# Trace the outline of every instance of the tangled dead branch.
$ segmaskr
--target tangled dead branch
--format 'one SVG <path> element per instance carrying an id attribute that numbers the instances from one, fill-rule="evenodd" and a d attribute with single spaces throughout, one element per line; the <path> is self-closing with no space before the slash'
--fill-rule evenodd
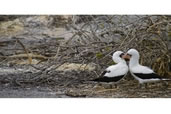
<path id="1" fill-rule="evenodd" d="M 169 45 L 170 40 L 169 39 L 171 19 L 169 16 L 89 16 L 83 18 L 88 18 L 83 20 L 79 20 L 79 18 L 82 19 L 82 16 L 77 16 L 78 20 L 79 24 L 74 24 L 68 25 L 73 32 L 73 36 L 64 45 L 71 47 L 68 51 L 68 56 L 73 56 L 70 58 L 78 58 L 83 60 L 87 62 L 95 62 L 101 66 L 105 66 L 107 62 L 107 64 L 112 64 L 112 60 L 111 62 L 110 57 L 115 50 L 121 50 L 126 51 L 131 48 L 135 48 L 139 50 L 141 55 L 140 63 L 143 64 L 153 68 L 156 72 L 163 76 L 171 76 L 170 68 L 171 66 L 171 59 L 170 61 L 171 56 L 170 52 Z M 71 55 L 72 50 L 74 51 Z M 77 20 L 74 20 L 75 23 Z"/>
<path id="2" fill-rule="evenodd" d="M 57 41 L 57 39 L 52 41 L 45 39 L 39 44 L 30 46 L 26 48 L 23 43 L 19 39 L 18 43 L 22 48 L 19 53 L 9 56 L 9 58 L 15 55 L 25 53 L 25 57 L 24 55 L 23 58 L 29 58 L 31 62 L 31 58 L 44 59 L 37 64 L 42 63 L 43 67 L 39 68 L 35 65 L 31 65 L 42 73 L 48 73 L 55 70 L 62 65 L 66 63 L 71 63 L 86 64 L 95 63 L 98 67 L 94 73 L 95 76 L 99 74 L 101 69 L 103 69 L 112 64 L 116 64 L 110 59 L 113 52 L 117 50 L 121 50 L 126 51 L 131 48 L 135 48 L 139 51 L 141 56 L 140 63 L 148 66 L 152 68 L 159 74 L 163 76 L 171 77 L 171 52 L 171 48 L 169 48 L 169 44 L 171 36 L 171 18 L 168 16 L 143 16 L 121 15 L 111 16 L 113 15 L 94 16 L 88 15 L 90 16 L 73 16 L 73 20 L 68 21 L 67 27 L 72 34 L 72 35 L 67 41 L 62 39 Z M 39 76 L 34 82 L 38 80 L 43 83 L 43 82 L 39 80 L 49 80 L 54 79 L 49 77 Z M 29 54 L 31 51 L 32 55 Z"/>

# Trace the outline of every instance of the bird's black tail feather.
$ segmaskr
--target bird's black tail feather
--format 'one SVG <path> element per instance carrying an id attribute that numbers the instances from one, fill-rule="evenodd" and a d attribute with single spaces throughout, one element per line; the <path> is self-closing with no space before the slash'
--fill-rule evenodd
<path id="1" fill-rule="evenodd" d="M 89 81 L 102 82 L 116 82 L 120 80 L 125 76 L 123 74 L 122 76 L 112 77 L 106 77 L 106 76 L 98 78 L 91 80 Z"/>

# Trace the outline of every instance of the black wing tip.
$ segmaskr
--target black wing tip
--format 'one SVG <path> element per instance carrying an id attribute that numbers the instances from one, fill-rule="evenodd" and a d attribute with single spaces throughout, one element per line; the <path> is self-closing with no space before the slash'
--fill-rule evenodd
<path id="1" fill-rule="evenodd" d="M 146 74 L 140 73 L 132 73 L 139 78 L 144 79 L 158 79 L 162 80 L 162 77 L 155 73 Z"/>
<path id="2" fill-rule="evenodd" d="M 98 78 L 92 80 L 90 81 L 103 82 L 117 82 L 123 78 L 125 76 L 123 75 L 115 77 L 106 77 L 106 76 Z"/>

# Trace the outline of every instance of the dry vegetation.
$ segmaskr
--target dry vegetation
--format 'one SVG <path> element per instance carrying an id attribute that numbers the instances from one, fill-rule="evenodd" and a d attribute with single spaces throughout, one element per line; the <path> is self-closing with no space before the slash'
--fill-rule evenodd
<path id="1" fill-rule="evenodd" d="M 170 35 L 170 28 L 171 20 L 170 16 L 133 16 L 134 21 L 130 20 L 130 16 L 76 16 L 74 21 L 75 22 L 67 26 L 73 31 L 73 36 L 67 41 L 60 46 L 68 48 L 67 53 L 70 58 L 77 58 L 83 62 L 93 62 L 101 66 L 104 66 L 112 64 L 111 56 L 114 51 L 118 50 L 122 50 L 126 52 L 129 48 L 134 48 L 140 51 L 141 57 L 140 63 L 148 66 L 153 68 L 157 73 L 163 76 L 171 76 L 170 68 L 171 60 L 171 49 L 169 49 Z"/>
<path id="2" fill-rule="evenodd" d="M 116 64 L 111 59 L 111 55 L 117 50 L 121 50 L 126 51 L 131 48 L 136 48 L 141 54 L 140 63 L 148 66 L 155 70 L 160 76 L 171 78 L 171 16 L 149 16 L 151 15 L 144 16 L 116 15 L 90 16 L 83 15 L 81 16 L 41 16 L 40 21 L 34 16 L 34 20 L 38 20 L 29 24 L 28 18 L 26 24 L 22 19 L 27 17 L 18 16 L 12 17 L 5 16 L 0 18 L 0 31 L 1 37 L 0 46 L 4 49 L 0 53 L 1 64 L 18 68 L 17 65 L 20 67 L 25 65 L 33 69 L 32 74 L 23 74 L 14 78 L 6 78 L 5 75 L 1 77 L 1 83 L 11 83 L 11 81 L 18 86 L 23 87 L 30 85 L 38 85 L 42 84 L 47 85 L 55 85 L 60 88 L 61 86 L 64 89 L 69 88 L 66 92 L 67 95 L 74 93 L 76 90 L 76 96 L 80 97 L 86 95 L 93 97 L 99 93 L 90 93 L 95 90 L 92 84 L 83 84 L 82 81 L 88 80 L 99 76 L 102 70 L 112 64 Z M 29 42 L 23 41 L 23 38 L 30 40 L 29 38 L 38 38 L 33 33 L 23 31 L 26 31 L 28 26 L 39 29 L 43 26 L 48 27 L 51 31 L 59 27 L 65 27 L 68 32 L 63 35 L 72 34 L 67 38 L 54 36 L 54 34 L 49 34 L 45 32 L 37 34 L 44 40 Z M 126 92 L 123 96 L 121 95 L 124 89 L 125 85 L 121 84 L 122 91 L 118 90 L 118 95 L 115 94 L 114 97 L 142 97 L 141 94 L 133 92 L 134 88 L 130 89 L 132 96 Z M 10 40 L 4 40 L 5 36 L 10 32 Z M 22 31 L 16 32 L 12 30 L 19 26 Z M 86 93 L 84 91 L 85 89 L 91 90 Z M 15 23 L 20 23 L 16 25 L 12 23 L 13 19 Z M 4 23 L 6 27 L 5 30 L 2 26 Z M 80 91 L 82 87 L 83 90 L 83 94 Z M 134 80 L 130 85 L 134 85 Z M 105 96 L 100 94 L 100 98 Z M 112 91 L 109 96 L 112 97 Z M 16 19 L 22 20 L 18 22 Z M 48 22 L 43 22 L 48 19 Z M 10 27 L 7 25 L 10 24 Z"/>

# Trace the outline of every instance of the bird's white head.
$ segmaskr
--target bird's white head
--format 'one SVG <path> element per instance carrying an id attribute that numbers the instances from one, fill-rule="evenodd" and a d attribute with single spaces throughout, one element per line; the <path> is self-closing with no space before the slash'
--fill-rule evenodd
<path id="1" fill-rule="evenodd" d="M 139 60 L 140 56 L 138 51 L 135 49 L 132 49 L 128 50 L 128 51 L 124 56 L 123 58 L 129 60 L 130 60 L 130 65 L 132 65 L 139 64 Z"/>
<path id="2" fill-rule="evenodd" d="M 121 51 L 117 51 L 113 54 L 112 58 L 115 63 L 124 62 L 125 62 L 124 57 L 123 59 L 124 54 L 125 53 Z"/>
<path id="3" fill-rule="evenodd" d="M 139 58 L 139 52 L 135 49 L 130 49 L 129 51 L 128 49 L 127 55 L 132 56 L 130 57 L 135 57 Z"/>

